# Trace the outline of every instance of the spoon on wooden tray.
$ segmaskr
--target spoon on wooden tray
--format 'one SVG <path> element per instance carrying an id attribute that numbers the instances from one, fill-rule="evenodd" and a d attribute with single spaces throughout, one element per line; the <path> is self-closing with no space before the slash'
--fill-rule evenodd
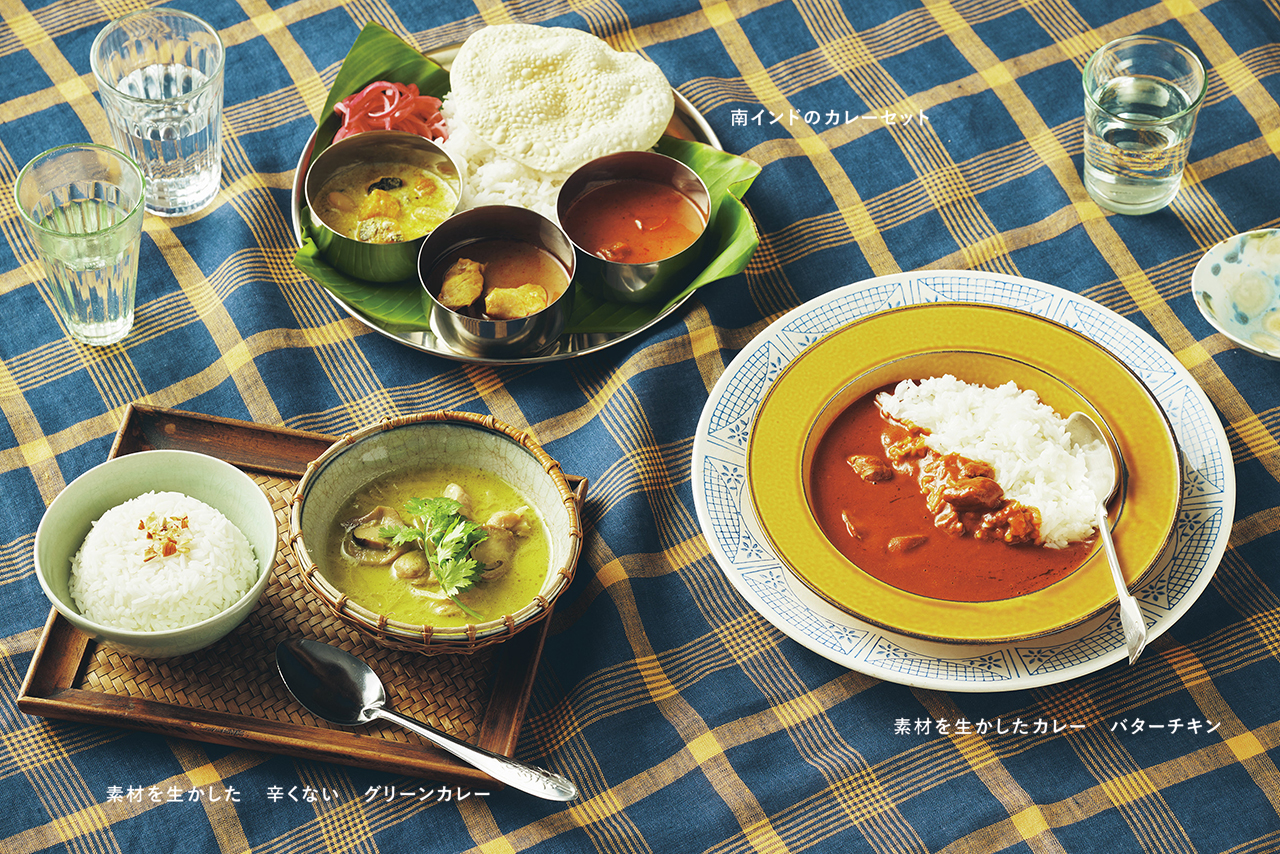
<path id="1" fill-rule="evenodd" d="M 277 668 L 286 686 L 299 703 L 314 715 L 332 723 L 349 726 L 365 724 L 377 719 L 389 720 L 417 733 L 458 758 L 483 771 L 504 784 L 544 799 L 563 802 L 577 798 L 578 788 L 563 776 L 469 744 L 388 708 L 385 687 L 373 670 L 361 659 L 339 648 L 317 641 L 295 638 L 281 642 L 276 649 Z"/>
<path id="2" fill-rule="evenodd" d="M 1120 617 L 1130 664 L 1135 663 L 1147 643 L 1147 627 L 1138 602 L 1129 591 L 1122 572 L 1112 539 L 1106 505 L 1119 487 L 1119 471 L 1114 447 L 1094 419 L 1082 411 L 1070 413 L 1067 419 L 1066 429 L 1073 442 L 1083 448 L 1099 440 L 1107 448 L 1107 453 L 1089 461 L 1090 476 L 1097 499 L 1096 508 L 1096 521 L 1118 596 Z"/>

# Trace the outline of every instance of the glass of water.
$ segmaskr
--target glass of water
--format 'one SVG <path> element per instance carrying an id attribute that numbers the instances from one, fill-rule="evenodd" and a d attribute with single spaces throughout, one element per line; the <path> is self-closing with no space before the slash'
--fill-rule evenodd
<path id="1" fill-rule="evenodd" d="M 162 216 L 178 216 L 196 212 L 211 202 L 218 192 L 221 174 L 221 117 L 223 98 L 224 46 L 216 30 L 198 17 L 176 10 L 158 8 L 135 11 L 107 25 L 97 36 L 91 48 L 90 62 L 116 146 L 142 164 L 147 178 L 147 210 Z"/>
<path id="2" fill-rule="evenodd" d="M 1179 191 L 1198 111 L 1205 95 L 1206 73 L 1198 57 L 1182 45 L 1157 37 L 1138 35 L 1117 39 L 1101 47 L 1086 64 L 1083 75 L 1085 113 L 1084 184 L 1090 196 L 1102 207 L 1123 214 L 1143 214 L 1163 209 Z"/>
<path id="3" fill-rule="evenodd" d="M 76 144 L 58 147 L 38 155 L 22 169 L 14 186 L 14 195 L 20 214 L 44 267 L 55 304 L 72 338 L 93 345 L 111 345 L 126 337 L 133 324 L 144 205 L 145 178 L 137 162 L 110 147 L 93 144 Z"/>

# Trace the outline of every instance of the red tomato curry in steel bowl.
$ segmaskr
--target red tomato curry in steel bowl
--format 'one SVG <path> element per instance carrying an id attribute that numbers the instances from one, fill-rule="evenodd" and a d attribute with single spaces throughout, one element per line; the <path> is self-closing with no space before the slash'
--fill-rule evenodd
<path id="1" fill-rule="evenodd" d="M 1123 462 L 1123 479 L 1110 513 L 1122 568 L 1131 587 L 1157 567 L 1171 539 L 1181 499 L 1181 462 L 1169 421 L 1138 377 L 1103 348 L 1069 328 L 1028 313 L 994 306 L 946 303 L 913 306 L 869 316 L 812 344 L 791 362 L 771 387 L 756 416 L 748 449 L 748 491 L 763 533 L 792 574 L 823 599 L 861 619 L 905 634 L 949 642 L 992 643 L 1047 634 L 1087 619 L 1115 603 L 1115 591 L 1094 527 L 1086 450 L 1060 442 L 1058 423 L 1074 410 L 1086 411 L 1109 430 Z M 1092 453 L 1109 453 L 1100 443 Z"/>

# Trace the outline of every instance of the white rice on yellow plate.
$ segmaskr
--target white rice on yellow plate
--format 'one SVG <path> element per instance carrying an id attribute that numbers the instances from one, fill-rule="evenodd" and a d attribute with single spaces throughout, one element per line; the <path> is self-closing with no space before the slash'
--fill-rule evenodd
<path id="1" fill-rule="evenodd" d="M 188 626 L 212 617 L 231 606 L 248 592 L 258 577 L 258 563 L 244 534 L 217 509 L 179 492 L 150 492 L 110 509 L 97 520 L 71 563 L 70 595 L 83 616 L 102 625 L 133 631 L 160 631 Z"/>

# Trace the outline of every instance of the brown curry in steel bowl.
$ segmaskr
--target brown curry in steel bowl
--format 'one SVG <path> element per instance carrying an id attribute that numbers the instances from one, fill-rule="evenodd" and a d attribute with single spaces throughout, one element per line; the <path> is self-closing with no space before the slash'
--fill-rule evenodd
<path id="1" fill-rule="evenodd" d="M 886 484 L 822 484 L 823 454 L 837 461 L 841 476 L 858 477 L 846 460 L 857 453 L 885 456 L 882 426 L 860 425 L 868 445 L 837 451 L 824 449 L 825 438 L 858 431 L 857 401 L 902 381 L 952 374 L 966 381 L 995 387 L 1010 382 L 1032 391 L 1061 418 L 1078 408 L 1094 416 L 1112 435 L 1125 466 L 1120 494 L 1110 509 L 1122 567 L 1132 587 L 1155 569 L 1172 536 L 1181 498 L 1181 463 L 1168 419 L 1135 373 L 1094 342 L 1067 327 L 1016 309 L 964 303 L 918 304 L 870 315 L 807 345 L 773 382 L 754 415 L 747 452 L 746 492 L 761 534 L 792 580 L 836 607 L 868 623 L 906 635 L 951 643 L 998 643 L 1045 635 L 1084 621 L 1114 607 L 1115 592 L 1102 550 L 1089 542 L 1044 556 L 1039 546 L 971 536 L 948 538 L 934 524 L 916 475 L 903 476 L 901 485 L 870 492 Z M 938 545 L 904 549 L 899 562 L 879 565 L 856 549 L 865 548 L 878 524 L 881 553 L 891 538 L 926 535 Z M 821 489 L 863 491 L 881 498 L 819 508 Z M 901 501 L 890 500 L 898 489 L 916 504 L 916 530 L 896 529 L 892 514 L 910 515 Z M 849 535 L 843 512 L 851 504 L 861 513 L 874 507 L 879 520 L 850 517 L 864 540 Z"/>

